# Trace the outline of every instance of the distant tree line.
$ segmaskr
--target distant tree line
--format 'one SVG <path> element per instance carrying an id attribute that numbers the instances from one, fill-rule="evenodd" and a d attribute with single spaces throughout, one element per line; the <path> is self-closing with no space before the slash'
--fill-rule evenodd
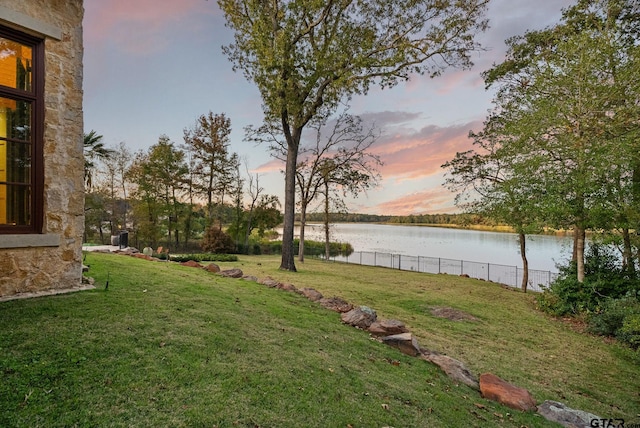
<path id="1" fill-rule="evenodd" d="M 331 212 L 331 218 L 333 222 L 374 223 L 405 224 L 428 225 L 450 225 L 462 227 L 474 225 L 493 226 L 498 225 L 495 220 L 489 217 L 471 213 L 467 213 L 451 214 L 447 213 L 435 214 L 413 214 L 404 216 L 382 215 L 359 213 Z M 307 214 L 307 220 L 313 222 L 322 222 L 324 219 L 324 213 L 318 212 Z M 298 213 L 295 220 L 299 220 L 299 215 Z"/>
<path id="2" fill-rule="evenodd" d="M 85 242 L 108 243 L 111 237 L 125 231 L 131 234 L 129 243 L 141 247 L 149 246 L 155 248 L 162 245 L 173 250 L 188 250 L 201 245 L 203 240 L 221 240 L 207 243 L 212 247 L 224 243 L 224 251 L 249 250 L 249 239 L 256 235 L 260 236 L 282 222 L 278 198 L 264 193 L 264 189 L 257 186 L 258 176 L 244 177 L 238 155 L 229 151 L 230 120 L 224 115 L 209 113 L 199 117 L 193 126 L 185 129 L 182 144 L 177 144 L 164 135 L 160 136 L 157 143 L 147 149 L 132 153 L 124 142 L 113 148 L 106 148 L 102 142 L 102 136 L 93 131 L 85 134 Z M 251 204 L 244 203 L 246 193 L 252 194 Z"/>

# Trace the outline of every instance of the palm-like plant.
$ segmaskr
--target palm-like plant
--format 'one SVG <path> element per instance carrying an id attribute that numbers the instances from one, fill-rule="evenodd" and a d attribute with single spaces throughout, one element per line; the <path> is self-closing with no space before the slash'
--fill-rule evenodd
<path id="1" fill-rule="evenodd" d="M 95 165 L 94 161 L 97 159 L 100 160 L 104 160 L 109 159 L 114 152 L 113 150 L 106 148 L 102 142 L 103 136 L 98 134 L 92 129 L 88 134 L 84 133 L 84 180 L 86 187 L 90 189 L 92 186 L 92 178 Z"/>

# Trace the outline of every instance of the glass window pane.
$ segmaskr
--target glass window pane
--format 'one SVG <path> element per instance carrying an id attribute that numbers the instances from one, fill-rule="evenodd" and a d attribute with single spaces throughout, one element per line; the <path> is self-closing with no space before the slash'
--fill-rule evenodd
<path id="1" fill-rule="evenodd" d="M 32 57 L 33 53 L 31 48 L 8 39 L 0 37 L 0 85 L 6 86 L 17 89 L 28 91 L 32 91 L 32 62 Z"/>
<path id="2" fill-rule="evenodd" d="M 24 141 L 31 141 L 31 117 L 32 103 L 28 101 L 18 101 L 6 98 L 0 98 L 0 138 L 18 139 Z"/>
<path id="3" fill-rule="evenodd" d="M 31 184 L 31 146 L 28 144 L 20 143 L 6 142 L 6 151 L 5 178 L 4 180 L 0 176 L 0 181 L 4 181 L 11 183 Z M 0 169 L 3 167 L 0 164 Z M 2 155 L 0 153 L 0 160 Z"/>
<path id="4" fill-rule="evenodd" d="M 30 187 L 26 186 L 8 185 L 0 184 L 0 225 L 9 225 L 24 226 L 29 225 L 31 221 L 29 213 L 31 212 L 30 206 L 31 204 Z"/>

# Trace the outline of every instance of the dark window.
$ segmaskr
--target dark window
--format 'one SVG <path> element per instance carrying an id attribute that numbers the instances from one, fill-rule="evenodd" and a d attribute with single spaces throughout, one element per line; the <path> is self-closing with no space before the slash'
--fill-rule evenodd
<path id="1" fill-rule="evenodd" d="M 43 129 L 44 107 L 43 95 L 44 85 L 44 44 L 42 40 L 5 27 L 0 26 L 0 233 L 41 233 L 43 218 L 43 186 L 44 182 L 43 159 Z"/>

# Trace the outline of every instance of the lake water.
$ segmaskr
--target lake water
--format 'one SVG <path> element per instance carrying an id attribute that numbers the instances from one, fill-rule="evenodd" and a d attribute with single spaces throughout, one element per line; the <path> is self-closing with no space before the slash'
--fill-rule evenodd
<path id="1" fill-rule="evenodd" d="M 355 251 L 389 253 L 405 255 L 452 259 L 515 266 L 522 266 L 517 235 L 512 233 L 489 232 L 460 229 L 415 226 L 387 225 L 360 223 L 341 223 L 331 225 L 331 241 L 351 243 Z M 528 235 L 527 240 L 527 254 L 530 269 L 558 272 L 556 264 L 564 264 L 570 259 L 573 241 L 571 237 L 563 237 L 543 235 Z M 318 224 L 308 224 L 305 230 L 305 239 L 324 241 L 323 225 Z"/>

